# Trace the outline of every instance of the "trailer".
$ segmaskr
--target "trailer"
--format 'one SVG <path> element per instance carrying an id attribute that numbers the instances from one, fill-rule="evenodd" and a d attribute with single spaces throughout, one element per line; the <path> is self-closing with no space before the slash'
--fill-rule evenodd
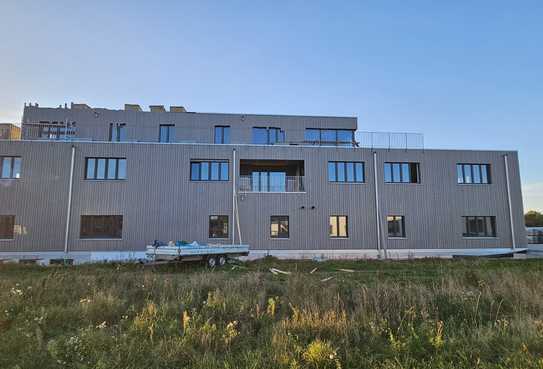
<path id="1" fill-rule="evenodd" d="M 209 267 L 222 266 L 226 264 L 228 258 L 232 257 L 247 256 L 249 253 L 249 245 L 237 244 L 226 245 L 218 244 L 200 244 L 195 241 L 191 243 L 180 241 L 164 243 L 159 241 L 154 241 L 154 244 L 146 246 L 146 256 L 148 261 L 156 263 L 161 262 L 199 261 L 204 260 Z"/>

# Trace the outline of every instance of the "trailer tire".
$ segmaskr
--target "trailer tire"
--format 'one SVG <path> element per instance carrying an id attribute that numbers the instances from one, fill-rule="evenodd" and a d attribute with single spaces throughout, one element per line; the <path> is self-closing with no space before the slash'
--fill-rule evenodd
<path id="1" fill-rule="evenodd" d="M 218 257 L 218 265 L 222 267 L 223 266 L 226 264 L 227 258 L 226 256 L 222 255 Z"/>
<path id="2" fill-rule="evenodd" d="M 213 268 L 215 268 L 217 265 L 217 259 L 215 257 L 211 256 L 209 258 L 208 256 L 207 263 L 208 267 Z"/>

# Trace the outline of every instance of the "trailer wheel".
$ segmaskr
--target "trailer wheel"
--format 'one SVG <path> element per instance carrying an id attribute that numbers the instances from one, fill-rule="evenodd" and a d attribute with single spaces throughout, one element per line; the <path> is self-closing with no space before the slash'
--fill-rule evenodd
<path id="1" fill-rule="evenodd" d="M 219 266 L 223 266 L 225 265 L 227 260 L 226 256 L 221 255 L 221 256 L 218 257 L 218 264 Z"/>
<path id="2" fill-rule="evenodd" d="M 214 268 L 217 264 L 217 261 L 215 257 L 212 256 L 208 257 L 207 262 L 207 263 L 210 268 Z"/>

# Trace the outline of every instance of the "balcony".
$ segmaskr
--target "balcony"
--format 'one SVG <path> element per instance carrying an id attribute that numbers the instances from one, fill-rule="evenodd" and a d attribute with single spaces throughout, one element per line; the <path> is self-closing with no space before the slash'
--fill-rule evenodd
<path id="1" fill-rule="evenodd" d="M 304 183 L 304 176 L 285 176 L 284 173 L 253 173 L 253 175 L 242 175 L 239 179 L 239 192 L 305 192 Z"/>
<path id="2" fill-rule="evenodd" d="M 279 193 L 305 192 L 304 179 L 304 162 L 293 160 L 240 160 L 239 192 Z"/>

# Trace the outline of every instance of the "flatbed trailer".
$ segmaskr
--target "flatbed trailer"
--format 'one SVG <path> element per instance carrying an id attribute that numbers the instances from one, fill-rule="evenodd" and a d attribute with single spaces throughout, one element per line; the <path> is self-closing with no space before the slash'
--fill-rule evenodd
<path id="1" fill-rule="evenodd" d="M 146 256 L 148 260 L 155 263 L 164 262 L 199 261 L 205 260 L 210 267 L 223 266 L 229 257 L 247 256 L 249 253 L 249 245 L 242 245 L 200 244 L 196 242 L 191 243 L 175 242 L 163 243 L 156 241 L 153 244 L 146 247 Z"/>

